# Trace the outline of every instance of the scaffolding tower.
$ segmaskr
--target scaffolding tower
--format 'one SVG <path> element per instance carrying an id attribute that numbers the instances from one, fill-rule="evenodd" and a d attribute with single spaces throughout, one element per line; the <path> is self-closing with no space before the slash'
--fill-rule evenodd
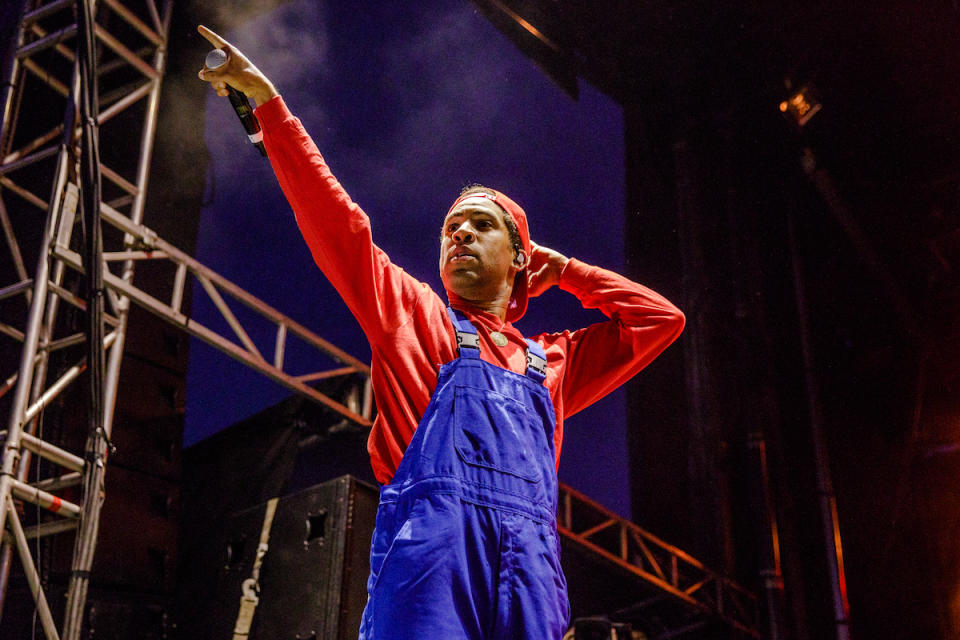
<path id="1" fill-rule="evenodd" d="M 88 358 L 72 355 L 89 340 L 59 313 L 63 304 L 85 314 L 88 305 L 81 282 L 87 267 L 78 248 L 78 206 L 82 199 L 80 149 L 84 129 L 110 141 L 98 163 L 103 180 L 97 225 L 103 223 L 102 275 L 106 296 L 104 350 L 109 350 L 102 388 L 102 437 L 109 443 L 131 301 L 296 392 L 363 426 L 371 424 L 370 368 L 165 241 L 142 223 L 173 0 L 100 0 L 92 11 L 93 0 L 18 0 L 3 11 L 7 22 L 17 25 L 3 64 L 0 92 L 0 217 L 14 281 L 0 283 L 0 334 L 20 349 L 19 366 L 0 382 L 0 399 L 9 392 L 10 416 L 5 432 L 0 480 L 0 531 L 4 532 L 0 563 L 0 615 L 7 592 L 14 550 L 25 575 L 46 639 L 79 638 L 96 540 L 107 456 L 68 450 L 78 437 L 45 438 L 42 427 L 43 410 L 85 372 Z M 74 555 L 63 621 L 59 633 L 29 541 L 75 530 Z M 77 48 L 83 39 L 82 11 L 91 10 L 97 112 L 85 123 L 80 120 L 81 76 Z M 219 311 L 228 332 L 202 325 L 184 311 L 184 295 L 196 281 Z M 284 356 L 292 342 L 318 351 L 333 367 L 298 375 L 286 370 Z M 343 402 L 321 393 L 309 383 L 337 376 L 355 376 L 360 382 Z M 149 260 L 154 274 L 150 291 L 133 281 L 134 266 Z M 272 345 L 259 346 L 251 339 L 250 322 L 272 327 Z M 42 458 L 49 476 L 29 482 L 32 454 Z M 23 502 L 45 510 L 35 522 L 24 525 Z M 71 366 L 51 367 L 52 355 Z M 33 257 L 36 270 L 27 271 Z"/>

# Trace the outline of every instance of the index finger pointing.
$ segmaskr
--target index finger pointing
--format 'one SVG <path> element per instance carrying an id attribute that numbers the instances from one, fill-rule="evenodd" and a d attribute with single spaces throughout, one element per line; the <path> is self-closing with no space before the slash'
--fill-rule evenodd
<path id="1" fill-rule="evenodd" d="M 199 24 L 197 29 L 200 34 L 218 49 L 229 46 L 229 43 L 217 34 L 208 28 Z"/>

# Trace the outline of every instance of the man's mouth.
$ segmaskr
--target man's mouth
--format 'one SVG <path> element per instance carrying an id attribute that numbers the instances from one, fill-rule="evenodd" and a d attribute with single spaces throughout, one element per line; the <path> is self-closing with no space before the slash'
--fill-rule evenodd
<path id="1" fill-rule="evenodd" d="M 461 250 L 453 253 L 450 259 L 450 262 L 464 262 L 470 260 L 475 260 L 476 256 L 470 252 Z"/>

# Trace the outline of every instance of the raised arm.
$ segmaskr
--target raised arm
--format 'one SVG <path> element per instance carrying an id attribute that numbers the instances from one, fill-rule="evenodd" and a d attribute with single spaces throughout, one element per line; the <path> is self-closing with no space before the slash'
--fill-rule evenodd
<path id="1" fill-rule="evenodd" d="M 269 158 L 280 185 L 295 214 L 297 223 L 316 263 L 334 286 L 358 321 L 371 343 L 376 344 L 408 319 L 420 296 L 428 288 L 391 263 L 387 255 L 373 244 L 369 218 L 340 185 L 299 120 L 290 113 L 273 84 L 235 47 L 202 25 L 197 30 L 213 45 L 229 54 L 226 63 L 214 70 L 204 67 L 199 74 L 200 78 L 210 83 L 219 95 L 227 96 L 226 84 L 245 93 L 257 102 L 256 116 L 261 126 Z"/>
<path id="2" fill-rule="evenodd" d="M 554 284 L 577 297 L 584 308 L 598 309 L 610 319 L 576 331 L 542 335 L 549 359 L 552 351 L 566 353 L 566 366 L 563 377 L 561 394 L 565 415 L 570 416 L 595 402 L 623 384 L 653 360 L 681 334 L 685 320 L 683 313 L 664 297 L 648 288 L 613 272 L 572 259 L 568 260 L 556 252 L 539 247 L 534 252 L 528 283 L 531 292 L 536 286 L 538 294 Z M 543 267 L 535 270 L 537 253 L 542 255 Z"/>

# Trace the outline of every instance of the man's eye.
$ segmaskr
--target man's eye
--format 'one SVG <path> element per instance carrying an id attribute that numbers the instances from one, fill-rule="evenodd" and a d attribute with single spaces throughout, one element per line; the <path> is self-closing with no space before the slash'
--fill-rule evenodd
<path id="1" fill-rule="evenodd" d="M 453 223 L 447 226 L 447 232 L 452 232 L 456 230 L 458 226 L 456 223 Z"/>

